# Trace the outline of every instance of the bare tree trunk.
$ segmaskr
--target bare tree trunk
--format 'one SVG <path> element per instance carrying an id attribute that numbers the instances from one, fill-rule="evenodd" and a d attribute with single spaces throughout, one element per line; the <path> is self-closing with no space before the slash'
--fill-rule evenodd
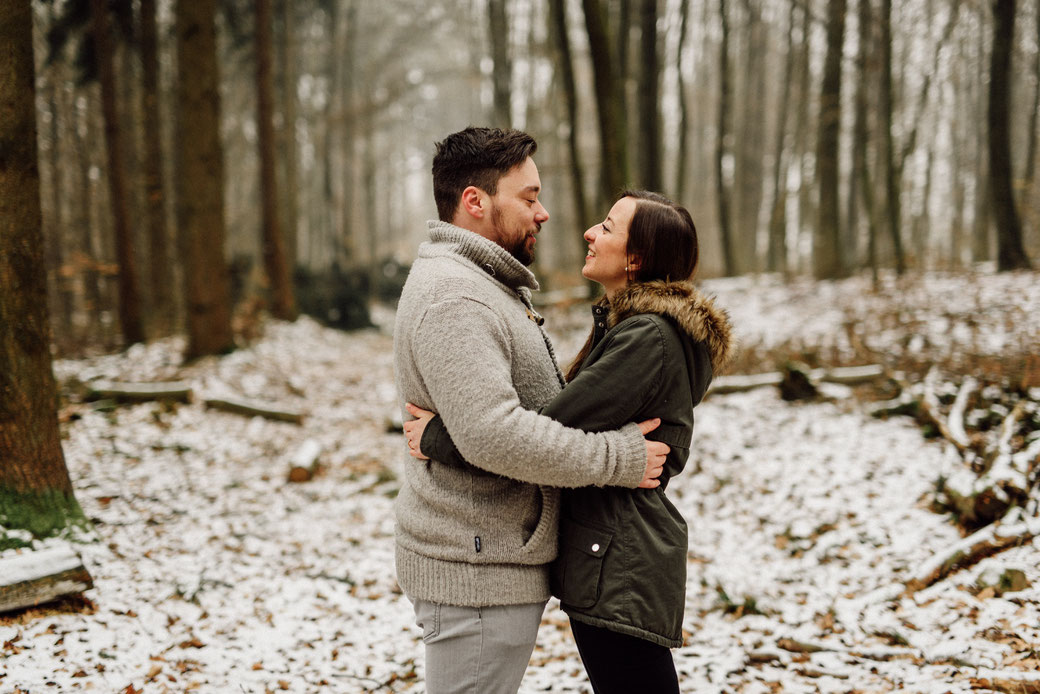
<path id="1" fill-rule="evenodd" d="M 719 84 L 720 90 L 717 123 L 717 137 L 715 157 L 715 168 L 719 215 L 719 225 L 725 275 L 735 274 L 735 262 L 730 221 L 729 190 L 725 173 L 725 160 L 727 153 L 730 99 L 729 28 L 726 0 L 719 0 L 722 31 L 720 46 Z"/>
<path id="2" fill-rule="evenodd" d="M 792 0 L 788 18 L 786 52 L 783 76 L 780 85 L 780 101 L 774 151 L 773 184 L 773 194 L 768 233 L 768 243 L 766 261 L 767 271 L 787 274 L 786 219 L 787 180 L 787 160 L 785 149 L 792 77 L 794 65 L 794 26 L 797 4 Z"/>
<path id="3" fill-rule="evenodd" d="M 883 175 L 885 179 L 886 195 L 886 221 L 892 244 L 897 273 L 901 275 L 905 272 L 906 266 L 900 230 L 901 207 L 899 182 L 900 176 L 896 168 L 893 129 L 892 46 L 891 23 L 892 0 L 883 0 L 880 19 L 881 83 L 879 99 L 880 105 Z"/>
<path id="4" fill-rule="evenodd" d="M 599 119 L 601 162 L 601 207 L 621 192 L 628 184 L 627 130 L 624 106 L 625 102 L 623 81 L 619 80 L 610 50 L 605 14 L 601 0 L 582 0 L 593 68 L 597 111 Z"/>
<path id="5" fill-rule="evenodd" d="M 510 57 L 509 24 L 507 15 L 506 0 L 488 0 L 487 8 L 489 27 L 489 40 L 492 60 L 493 122 L 496 127 L 510 128 L 512 124 L 511 113 L 511 97 L 512 65 Z"/>
<path id="6" fill-rule="evenodd" d="M 684 200 L 686 193 L 686 182 L 688 169 L 687 162 L 689 118 L 689 102 L 683 70 L 683 54 L 685 49 L 688 32 L 690 0 L 682 0 L 680 6 L 680 23 L 676 63 L 677 94 L 679 105 L 679 126 L 675 180 L 673 194 L 677 200 Z"/>
<path id="7" fill-rule="evenodd" d="M 272 67 L 272 25 L 273 21 L 272 0 L 256 0 L 256 57 L 258 141 L 260 168 L 260 185 L 262 240 L 262 251 L 270 298 L 270 309 L 275 317 L 284 320 L 293 320 L 296 316 L 295 303 L 289 273 L 279 211 L 279 191 L 276 178 L 277 160 L 275 150 L 276 142 L 273 123 L 274 111 L 274 91 Z"/>
<path id="8" fill-rule="evenodd" d="M 231 310 L 229 273 L 225 258 L 224 179 L 223 151 L 220 136 L 220 103 L 215 21 L 216 0 L 178 0 L 175 7 L 177 46 L 177 164 L 176 168 L 177 222 L 184 273 L 185 305 L 189 340 L 186 359 L 226 352 L 234 348 L 230 318 Z"/>
<path id="9" fill-rule="evenodd" d="M 661 188 L 661 145 L 660 118 L 658 109 L 659 97 L 659 63 L 657 51 L 657 0 L 641 0 L 640 9 L 640 25 L 641 29 L 640 46 L 642 75 L 638 87 L 640 142 L 639 152 L 641 187 L 658 192 Z"/>
<path id="10" fill-rule="evenodd" d="M 283 125 L 280 131 L 279 141 L 284 171 L 284 185 L 281 189 L 283 197 L 283 224 L 286 253 L 286 262 L 291 282 L 297 263 L 299 241 L 298 220 L 299 214 L 298 191 L 296 123 L 297 117 L 296 61 L 295 46 L 296 35 L 295 30 L 294 12 L 296 5 L 292 0 L 280 0 L 282 19 L 282 34 L 280 42 L 281 74 L 283 110 Z"/>
<path id="11" fill-rule="evenodd" d="M 1031 267 L 1022 242 L 1022 229 L 1015 203 L 1012 185 L 1012 170 L 1009 137 L 1009 126 L 1010 76 L 1016 8 L 1015 0 L 995 0 L 993 4 L 995 21 L 993 38 L 988 111 L 990 180 L 997 225 L 998 257 L 998 271 L 1027 269 Z"/>
<path id="12" fill-rule="evenodd" d="M 831 0 L 828 4 L 827 33 L 827 48 L 820 99 L 819 130 L 817 161 L 820 196 L 820 205 L 813 250 L 815 276 L 820 279 L 831 279 L 848 275 L 841 258 L 840 234 L 839 185 L 840 181 L 839 148 L 841 113 L 841 69 L 844 35 L 846 0 Z"/>
<path id="13" fill-rule="evenodd" d="M 7 529 L 26 529 L 38 537 L 53 535 L 72 525 L 89 526 L 75 498 L 62 451 L 56 409 L 56 389 L 51 365 L 50 344 L 38 162 L 31 2 L 23 1 L 0 3 L 0 54 L 3 58 L 0 74 L 0 98 L 5 116 L 0 121 L 0 139 L 4 144 L 3 164 L 0 168 L 0 294 L 0 323 L 8 329 L 0 330 L 0 461 L 0 514 Z M 0 535 L 0 551 L 11 546 Z"/>
<path id="14" fill-rule="evenodd" d="M 166 195 L 164 179 L 158 79 L 159 72 L 156 9 L 156 0 L 140 0 L 140 52 L 142 68 L 141 110 L 143 117 L 144 139 L 144 172 L 147 214 L 148 261 L 153 335 L 164 336 L 170 334 L 174 327 L 175 309 L 174 299 L 175 291 L 166 214 Z"/>
<path id="15" fill-rule="evenodd" d="M 579 225 L 583 227 L 591 222 L 584 192 L 584 177 L 578 140 L 577 91 L 571 50 L 566 19 L 566 0 L 549 0 L 550 24 L 552 37 L 556 45 L 558 58 L 557 63 L 561 75 L 568 130 L 568 147 L 572 192 L 574 199 L 575 212 Z"/>
<path id="16" fill-rule="evenodd" d="M 119 116 L 117 111 L 114 58 L 106 0 L 91 0 L 91 26 L 95 49 L 95 57 L 101 89 L 108 168 L 108 178 L 117 256 L 119 267 L 119 317 L 124 342 L 130 344 L 145 341 L 141 308 L 140 287 L 138 278 L 133 236 L 129 221 L 130 215 L 123 144 L 119 129 Z"/>
<path id="17" fill-rule="evenodd" d="M 1027 148 L 1023 190 L 1029 191 L 1035 178 L 1038 137 L 1040 133 L 1037 128 L 1040 124 L 1040 8 L 1035 12 L 1036 26 L 1036 44 L 1037 48 L 1034 56 L 1033 75 L 1036 86 L 1034 90 L 1031 112 L 1029 119 L 1027 138 Z"/>
<path id="18" fill-rule="evenodd" d="M 744 41 L 738 41 L 739 48 L 732 73 L 737 79 L 733 103 L 738 105 L 733 110 L 733 132 L 740 135 L 734 138 L 732 150 L 734 162 L 731 222 L 736 274 L 759 271 L 758 244 L 758 229 L 762 200 L 764 175 L 763 156 L 765 149 L 765 119 L 758 105 L 767 99 L 766 60 L 769 50 L 769 42 L 765 24 L 762 19 L 761 3 L 757 0 L 741 0 L 747 23 L 739 35 Z"/>

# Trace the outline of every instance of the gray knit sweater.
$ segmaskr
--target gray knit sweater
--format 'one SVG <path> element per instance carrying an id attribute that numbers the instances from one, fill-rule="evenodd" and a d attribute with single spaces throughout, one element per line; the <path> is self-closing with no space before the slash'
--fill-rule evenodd
<path id="1" fill-rule="evenodd" d="M 557 554 L 559 487 L 602 485 L 636 487 L 644 474 L 645 442 L 635 423 L 613 432 L 593 434 L 571 429 L 535 412 L 562 390 L 563 382 L 553 351 L 530 301 L 530 291 L 539 287 L 532 273 L 498 245 L 477 234 L 443 222 L 429 222 L 431 241 L 421 246 L 399 301 L 394 334 L 395 375 L 402 408 L 406 401 L 440 413 L 460 452 L 472 466 L 461 468 L 408 458 L 403 484 L 396 502 L 397 579 L 408 597 L 439 603 L 474 606 L 532 603 L 549 598 L 547 567 Z"/>

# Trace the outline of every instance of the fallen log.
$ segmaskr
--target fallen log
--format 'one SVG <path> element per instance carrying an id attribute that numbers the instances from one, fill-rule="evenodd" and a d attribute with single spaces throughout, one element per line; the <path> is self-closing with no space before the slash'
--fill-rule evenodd
<path id="1" fill-rule="evenodd" d="M 16 609 L 31 607 L 69 595 L 82 592 L 93 587 L 92 579 L 80 558 L 70 546 L 61 545 L 35 551 L 27 551 L 0 559 L 0 613 Z"/>
<path id="2" fill-rule="evenodd" d="M 953 573 L 977 564 L 981 560 L 1008 548 L 1030 542 L 1040 534 L 1040 518 L 1026 516 L 1017 507 L 1007 514 L 1002 520 L 987 526 L 968 536 L 923 564 L 919 569 L 906 583 L 905 595 L 909 595 L 935 584 Z"/>
<path id="3" fill-rule="evenodd" d="M 87 397 L 91 400 L 111 399 L 124 402 L 129 401 L 140 402 L 144 401 L 167 400 L 189 402 L 192 395 L 192 390 L 189 383 L 180 381 L 170 382 L 125 382 L 99 381 L 87 385 Z"/>
<path id="4" fill-rule="evenodd" d="M 303 482 L 311 480 L 317 472 L 322 448 L 320 443 L 314 439 L 307 439 L 297 450 L 291 459 L 288 480 L 292 482 Z"/>
<path id="5" fill-rule="evenodd" d="M 1040 673 L 1032 672 L 1000 671 L 983 672 L 977 673 L 985 676 L 972 677 L 970 681 L 973 689 L 989 690 L 1006 694 L 1040 694 Z"/>
<path id="6" fill-rule="evenodd" d="M 861 366 L 813 369 L 807 372 L 811 382 L 826 382 L 850 385 L 868 382 L 884 375 L 884 367 L 880 365 Z M 709 392 L 722 393 L 742 392 L 765 386 L 779 386 L 783 381 L 785 373 L 777 372 L 730 375 L 720 377 L 712 381 Z"/>
<path id="7" fill-rule="evenodd" d="M 304 419 L 302 413 L 280 408 L 272 404 L 257 401 L 238 398 L 221 398 L 211 397 L 205 399 L 206 407 L 251 416 L 258 416 L 269 419 L 297 424 L 301 424 Z"/>

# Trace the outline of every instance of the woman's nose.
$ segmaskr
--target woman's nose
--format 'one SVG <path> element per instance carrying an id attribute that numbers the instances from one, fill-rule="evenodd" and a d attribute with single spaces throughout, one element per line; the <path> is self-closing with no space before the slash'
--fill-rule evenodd
<path id="1" fill-rule="evenodd" d="M 590 228 L 584 232 L 583 237 L 587 242 L 593 242 L 595 234 L 594 233 L 594 229 Z"/>

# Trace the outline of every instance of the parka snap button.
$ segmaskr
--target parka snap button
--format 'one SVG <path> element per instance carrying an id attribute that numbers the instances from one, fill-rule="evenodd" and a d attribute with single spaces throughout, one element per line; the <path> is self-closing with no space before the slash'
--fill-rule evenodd
<path id="1" fill-rule="evenodd" d="M 591 551 L 595 552 L 599 551 L 600 547 L 599 543 L 594 543 L 591 547 Z"/>

